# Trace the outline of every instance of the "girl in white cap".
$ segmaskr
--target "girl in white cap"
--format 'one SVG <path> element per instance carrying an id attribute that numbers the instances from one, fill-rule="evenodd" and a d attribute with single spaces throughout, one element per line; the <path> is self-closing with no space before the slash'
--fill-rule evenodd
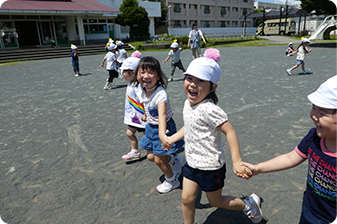
<path id="1" fill-rule="evenodd" d="M 137 85 L 141 84 L 143 88 L 143 92 L 142 96 L 145 109 L 145 116 L 142 118 L 148 122 L 145 128 L 145 136 L 140 140 L 139 144 L 143 149 L 147 150 L 147 159 L 152 162 L 155 162 L 165 176 L 165 181 L 156 188 L 159 193 L 166 193 L 180 186 L 180 182 L 178 178 L 181 172 L 181 168 L 185 160 L 184 157 L 178 156 L 176 154 L 177 152 L 184 144 L 183 140 L 173 144 L 170 150 L 164 150 L 163 145 L 167 144 L 167 136 L 176 133 L 176 126 L 173 118 L 173 113 L 171 109 L 169 97 L 166 91 L 167 83 L 167 76 L 162 72 L 160 64 L 157 59 L 150 57 L 145 57 L 140 60 L 136 73 L 137 73 Z"/>
<path id="2" fill-rule="evenodd" d="M 117 47 L 117 46 L 113 44 L 109 44 L 107 47 L 107 48 L 109 51 L 105 56 L 103 59 L 100 67 L 103 68 L 104 66 L 105 61 L 107 61 L 106 69 L 109 73 L 109 78 L 108 78 L 106 83 L 103 88 L 103 89 L 107 90 L 112 88 L 111 87 L 110 85 L 113 81 L 113 79 L 118 77 L 118 73 L 115 69 L 115 63 L 119 63 L 116 58 L 115 52 Z"/>
<path id="3" fill-rule="evenodd" d="M 246 215 L 255 223 L 259 223 L 262 219 L 262 213 L 260 207 L 260 199 L 257 195 L 253 194 L 245 199 L 241 199 L 233 196 L 222 196 L 222 190 L 224 184 L 226 169 L 224 150 L 221 144 L 221 137 L 222 133 L 226 135 L 232 158 L 234 172 L 237 176 L 248 179 L 251 174 L 250 170 L 240 165 L 241 161 L 240 149 L 238 139 L 235 130 L 229 122 L 226 114 L 221 108 L 217 106 L 218 99 L 215 92 L 217 85 L 221 73 L 220 68 L 216 61 L 220 60 L 220 55 L 218 49 L 207 49 L 203 57 L 195 59 L 191 62 L 185 73 L 184 88 L 187 99 L 185 102 L 183 111 L 184 127 L 175 134 L 168 138 L 170 143 L 165 146 L 170 149 L 170 144 L 184 138 L 185 142 L 185 147 L 186 163 L 183 170 L 182 210 L 185 224 L 190 224 L 194 223 L 195 209 L 195 201 L 197 197 L 199 189 L 205 191 L 208 199 L 212 206 L 232 210 L 243 210 Z"/>
<path id="4" fill-rule="evenodd" d="M 294 53 L 297 53 L 297 58 L 296 56 L 297 64 L 291 68 L 286 70 L 288 75 L 290 76 L 291 75 L 291 71 L 295 69 L 301 65 L 302 65 L 303 74 L 305 74 L 309 72 L 310 70 L 311 69 L 305 70 L 305 66 L 304 59 L 307 53 L 309 53 L 313 50 L 312 49 L 308 49 L 308 46 L 310 42 L 309 39 L 305 38 L 301 40 L 301 44 L 299 45 L 297 49 Z"/>
<path id="5" fill-rule="evenodd" d="M 337 148 L 337 75 L 330 78 L 326 81 L 314 92 L 307 96 L 308 100 L 312 103 L 312 107 L 310 116 L 316 127 L 311 129 L 294 150 L 286 154 L 281 155 L 270 160 L 255 165 L 243 162 L 242 164 L 251 169 L 253 176 L 262 173 L 275 172 L 295 167 L 307 160 L 308 160 L 308 171 L 306 189 L 303 196 L 302 211 L 299 224 L 321 224 L 336 223 L 336 198 Z"/>
<path id="6" fill-rule="evenodd" d="M 71 54 L 72 60 L 73 70 L 75 74 L 75 76 L 79 76 L 80 75 L 79 70 L 79 55 L 77 51 L 77 46 L 73 44 L 71 44 Z"/>
<path id="7" fill-rule="evenodd" d="M 167 80 L 169 81 L 173 81 L 173 77 L 176 67 L 177 67 L 184 72 L 185 72 L 185 70 L 181 62 L 180 56 L 180 52 L 183 50 L 183 46 L 181 41 L 180 44 L 181 48 L 179 48 L 179 43 L 178 45 L 177 40 L 173 40 L 175 41 L 171 44 L 171 49 L 168 54 L 168 56 L 163 62 L 163 64 L 167 64 L 166 63 L 172 56 L 171 69 L 171 77 Z"/>
<path id="8" fill-rule="evenodd" d="M 136 70 L 140 60 L 141 54 L 139 51 L 135 51 L 131 56 L 125 60 L 120 69 L 126 82 L 128 80 L 128 85 L 126 90 L 125 107 L 124 118 L 124 122 L 128 127 L 126 133 L 129 139 L 131 147 L 131 151 L 121 157 L 126 160 L 136 160 L 140 159 L 141 155 L 138 149 L 138 140 L 136 136 L 136 131 L 145 133 L 146 122 L 142 121 L 142 117 L 145 113 L 142 97 L 142 93 L 143 91 L 141 85 L 135 86 Z"/>
<path id="9" fill-rule="evenodd" d="M 117 57 L 117 61 L 121 64 L 116 64 L 116 69 L 117 69 L 119 73 L 119 76 L 122 80 L 123 78 L 123 77 L 122 73 L 120 69 L 120 67 L 123 63 L 127 57 L 127 55 L 126 51 L 123 47 L 123 44 L 125 44 L 121 41 L 116 41 L 117 48 L 116 53 Z"/>
<path id="10" fill-rule="evenodd" d="M 293 44 L 291 41 L 288 45 L 288 47 L 285 53 L 287 57 L 288 55 L 288 57 L 291 56 L 297 52 L 294 51 Z"/>

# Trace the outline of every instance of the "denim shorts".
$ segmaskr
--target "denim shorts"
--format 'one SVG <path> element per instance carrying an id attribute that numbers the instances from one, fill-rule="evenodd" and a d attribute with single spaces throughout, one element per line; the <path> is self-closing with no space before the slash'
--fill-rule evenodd
<path id="1" fill-rule="evenodd" d="M 205 191 L 206 192 L 212 192 L 223 188 L 224 186 L 224 181 L 226 177 L 226 164 L 223 165 L 223 167 L 217 170 L 203 170 L 195 169 L 189 166 L 186 162 L 183 168 L 183 173 L 184 177 L 188 179 L 197 183 L 201 190 Z"/>
<path id="2" fill-rule="evenodd" d="M 168 151 L 164 151 L 162 147 L 162 144 L 159 138 L 158 129 L 158 125 L 147 124 L 145 128 L 145 136 L 140 139 L 139 144 L 143 149 L 151 151 L 156 155 L 168 155 L 176 153 L 184 144 L 184 143 L 183 139 L 173 144 L 172 148 Z M 166 136 L 170 136 L 177 132 L 176 131 L 176 126 L 174 121 L 172 118 L 167 122 L 166 129 Z"/>
<path id="3" fill-rule="evenodd" d="M 302 60 L 297 60 L 297 63 L 295 64 L 300 65 L 305 62 Z"/>
<path id="4" fill-rule="evenodd" d="M 73 68 L 73 70 L 74 72 L 79 71 L 79 62 L 78 61 L 76 62 L 72 62 Z"/>

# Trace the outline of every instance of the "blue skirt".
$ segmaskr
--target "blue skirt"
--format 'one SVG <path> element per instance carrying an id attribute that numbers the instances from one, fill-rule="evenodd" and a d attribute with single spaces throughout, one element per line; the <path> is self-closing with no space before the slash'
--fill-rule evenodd
<path id="1" fill-rule="evenodd" d="M 141 138 L 139 144 L 143 149 L 151 151 L 156 155 L 168 155 L 176 153 L 184 144 L 184 140 L 181 140 L 173 144 L 172 148 L 168 151 L 164 151 L 162 147 L 162 144 L 159 138 L 159 136 L 158 125 L 147 124 L 145 128 L 145 136 Z M 175 123 L 173 119 L 172 118 L 167 122 L 166 129 L 166 136 L 170 136 L 176 133 L 177 132 Z"/>

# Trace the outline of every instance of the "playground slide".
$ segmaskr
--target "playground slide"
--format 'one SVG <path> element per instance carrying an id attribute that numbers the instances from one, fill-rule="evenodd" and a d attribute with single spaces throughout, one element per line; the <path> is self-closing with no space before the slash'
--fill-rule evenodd
<path id="1" fill-rule="evenodd" d="M 309 40 L 321 39 L 325 39 L 325 35 L 329 35 L 329 34 L 332 30 L 336 29 L 336 22 L 334 18 L 334 16 L 329 16 L 324 19 L 324 20 L 320 25 L 314 32 L 310 37 Z M 325 33 L 328 32 L 328 34 Z"/>

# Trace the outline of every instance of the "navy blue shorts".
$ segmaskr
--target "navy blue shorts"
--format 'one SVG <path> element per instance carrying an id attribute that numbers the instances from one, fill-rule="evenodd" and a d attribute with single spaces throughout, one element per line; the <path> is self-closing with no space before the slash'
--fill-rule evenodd
<path id="1" fill-rule="evenodd" d="M 76 62 L 72 62 L 73 68 L 74 73 L 75 72 L 79 71 L 79 63 L 77 60 Z"/>
<path id="2" fill-rule="evenodd" d="M 304 203 L 302 203 L 302 211 L 300 220 L 299 224 L 328 224 L 328 222 L 326 222 L 319 218 L 313 213 L 312 213 Z"/>
<path id="3" fill-rule="evenodd" d="M 297 60 L 297 63 L 295 64 L 300 65 L 305 62 L 302 60 Z"/>
<path id="4" fill-rule="evenodd" d="M 224 181 L 226 177 L 226 164 L 223 165 L 223 167 L 217 170 L 213 170 L 207 171 L 209 170 L 203 170 L 195 169 L 189 166 L 186 162 L 183 169 L 183 173 L 184 177 L 195 182 L 199 185 L 200 189 L 206 192 L 212 192 L 223 188 L 224 186 Z"/>
<path id="5" fill-rule="evenodd" d="M 138 132 L 145 132 L 145 128 L 141 128 L 130 125 L 127 126 L 131 128 L 137 129 Z"/>

